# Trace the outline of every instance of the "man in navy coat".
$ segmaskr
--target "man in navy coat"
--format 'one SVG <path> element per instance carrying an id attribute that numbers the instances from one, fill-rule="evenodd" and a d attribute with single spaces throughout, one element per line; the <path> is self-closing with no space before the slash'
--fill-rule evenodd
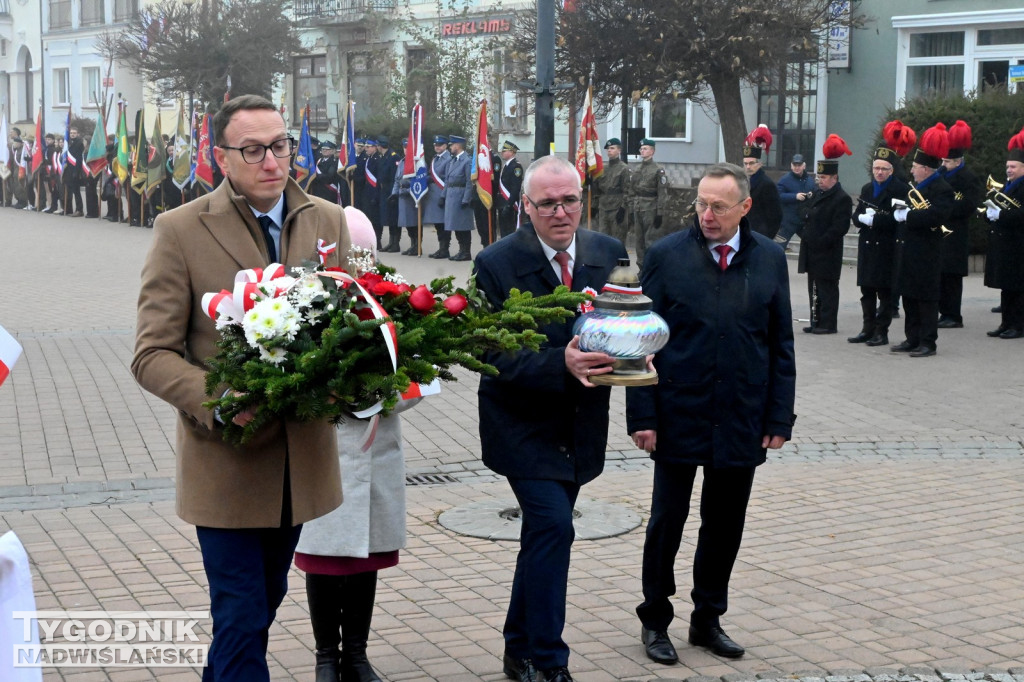
<path id="1" fill-rule="evenodd" d="M 670 665 L 679 659 L 667 632 L 674 615 L 670 599 L 676 592 L 674 569 L 697 468 L 702 466 L 701 523 L 694 561 L 689 642 L 724 657 L 741 657 L 745 650 L 725 634 L 718 619 L 726 612 L 729 577 L 739 550 L 755 469 L 766 460 L 766 450 L 779 448 L 791 438 L 796 374 L 787 261 L 781 246 L 768 237 L 752 231 L 745 218 L 752 204 L 744 170 L 729 163 L 710 166 L 698 186 L 695 223 L 689 229 L 671 234 L 648 248 L 644 263 L 641 287 L 670 328 L 670 341 L 653 359 L 660 378 L 657 385 L 627 389 L 627 428 L 637 446 L 651 453 L 655 465 L 652 504 L 643 555 L 642 582 L 644 601 L 637 608 L 645 652 L 653 660 Z"/>
<path id="2" fill-rule="evenodd" d="M 580 351 L 571 319 L 541 328 L 547 339 L 540 351 L 487 356 L 500 372 L 497 377 L 482 377 L 478 393 L 483 463 L 497 473 L 506 476 L 522 511 L 521 541 L 504 632 L 504 673 L 512 679 L 534 681 L 539 670 L 548 682 L 572 682 L 568 669 L 569 650 L 562 638 L 566 609 L 566 590 L 573 535 L 572 511 L 581 486 L 602 472 L 607 438 L 610 388 L 592 385 L 588 377 L 611 371 L 609 355 Z M 512 287 L 538 295 L 550 294 L 560 283 L 570 284 L 572 291 L 600 290 L 620 258 L 628 258 L 623 244 L 612 237 L 578 228 L 583 205 L 579 175 L 570 163 L 552 155 L 536 160 L 525 172 L 522 197 L 532 223 L 481 251 L 475 262 L 477 284 L 494 306 L 501 307 Z"/>

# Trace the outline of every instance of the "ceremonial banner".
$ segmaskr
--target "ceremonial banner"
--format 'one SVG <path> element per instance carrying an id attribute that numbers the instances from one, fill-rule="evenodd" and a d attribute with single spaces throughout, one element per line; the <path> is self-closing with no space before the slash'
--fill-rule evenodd
<path id="1" fill-rule="evenodd" d="M 479 109 L 476 145 L 473 157 L 472 178 L 475 183 L 478 196 L 483 205 L 489 210 L 492 206 L 493 170 L 491 164 L 491 150 L 489 146 L 486 112 L 486 100 L 482 100 Z"/>
<path id="2" fill-rule="evenodd" d="M 117 131 L 117 153 L 115 158 L 112 163 L 112 167 L 122 185 L 128 178 L 129 152 L 129 146 L 126 119 L 126 106 L 124 102 L 119 102 L 119 121 Z"/>
<path id="3" fill-rule="evenodd" d="M 214 181 L 212 161 L 211 130 L 211 118 L 209 114 L 203 114 L 199 127 L 198 151 L 195 169 L 195 180 L 208 192 L 214 190 Z"/>
<path id="4" fill-rule="evenodd" d="M 600 144 L 592 104 L 592 87 L 588 87 L 582 116 L 580 124 L 575 163 L 582 184 L 589 177 L 592 181 L 603 173 L 603 160 L 600 149 Z"/>
<path id="5" fill-rule="evenodd" d="M 427 171 L 424 159 L 424 154 L 422 138 L 422 123 L 423 117 L 422 106 L 418 104 L 413 107 L 403 171 L 403 177 L 412 178 L 410 182 L 410 192 L 414 202 L 418 205 L 423 196 L 427 193 L 428 185 Z"/>
<path id="6" fill-rule="evenodd" d="M 152 141 L 147 150 L 147 179 L 146 188 L 147 192 L 159 186 L 166 177 L 167 172 L 166 165 L 166 149 L 163 143 L 161 128 L 161 118 L 158 110 L 156 120 L 150 140 Z"/>
<path id="7" fill-rule="evenodd" d="M 292 167 L 295 172 L 295 180 L 303 190 L 307 190 L 317 171 L 308 124 L 310 109 L 308 103 L 303 111 L 303 115 L 300 136 Z"/>
<path id="8" fill-rule="evenodd" d="M 86 155 L 85 164 L 88 171 L 92 176 L 97 177 L 103 172 L 107 165 L 106 152 L 106 138 L 105 123 L 102 111 L 97 113 L 97 122 L 91 139 L 89 148 Z"/>
<path id="9" fill-rule="evenodd" d="M 5 110 L 0 118 L 0 180 L 5 180 L 10 176 L 11 172 L 9 165 L 10 161 L 10 149 L 8 145 L 9 135 L 6 111 Z"/>
<path id="10" fill-rule="evenodd" d="M 184 190 L 189 183 L 192 172 L 192 137 L 184 109 L 184 104 L 182 100 L 179 107 L 179 113 L 173 145 L 172 181 L 179 190 Z"/>
<path id="11" fill-rule="evenodd" d="M 343 136 L 339 159 L 339 169 L 348 169 L 357 166 L 357 154 L 355 148 L 354 117 L 355 102 L 349 102 L 347 118 Z"/>
<path id="12" fill-rule="evenodd" d="M 32 151 L 29 164 L 26 169 L 27 174 L 30 175 L 37 171 L 42 165 L 44 160 L 44 136 L 42 118 L 42 109 L 41 107 L 37 115 L 37 120 L 35 128 L 35 139 L 33 143 Z M 70 110 L 67 118 L 70 122 Z"/>
<path id="13" fill-rule="evenodd" d="M 0 386 L 5 381 L 11 370 L 21 354 L 22 348 L 13 337 L 2 327 L 0 327 Z"/>

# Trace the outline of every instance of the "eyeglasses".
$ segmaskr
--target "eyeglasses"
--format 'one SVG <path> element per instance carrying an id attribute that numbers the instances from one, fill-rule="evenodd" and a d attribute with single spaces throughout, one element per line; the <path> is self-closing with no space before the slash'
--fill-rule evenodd
<path id="1" fill-rule="evenodd" d="M 709 207 L 713 214 L 720 217 L 725 215 L 734 208 L 743 203 L 743 200 L 731 206 L 726 207 L 719 205 L 711 205 L 699 200 L 695 200 L 692 205 L 698 214 L 703 214 Z"/>
<path id="2" fill-rule="evenodd" d="M 257 164 L 263 162 L 269 149 L 276 158 L 286 158 L 290 156 L 295 149 L 296 141 L 290 136 L 273 141 L 267 145 L 254 144 L 241 147 L 234 147 L 223 145 L 219 145 L 222 149 L 239 151 L 244 161 L 249 164 Z"/>
<path id="3" fill-rule="evenodd" d="M 537 211 L 539 216 L 546 217 L 550 217 L 555 215 L 559 206 L 568 214 L 573 214 L 579 212 L 582 208 L 582 201 L 580 197 L 568 197 L 559 202 L 548 200 L 538 203 L 533 200 L 528 195 L 524 195 Z"/>

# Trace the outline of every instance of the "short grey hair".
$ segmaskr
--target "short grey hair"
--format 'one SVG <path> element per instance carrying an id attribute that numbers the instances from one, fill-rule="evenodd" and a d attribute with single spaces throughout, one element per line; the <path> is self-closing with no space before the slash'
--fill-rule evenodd
<path id="1" fill-rule="evenodd" d="M 531 180 L 534 173 L 541 169 L 548 168 L 550 172 L 558 174 L 566 173 L 571 174 L 576 178 L 578 188 L 582 191 L 578 173 L 575 166 L 559 156 L 547 155 L 538 158 L 531 163 L 525 172 L 522 187 L 522 193 L 526 195 L 530 193 Z"/>
<path id="2" fill-rule="evenodd" d="M 719 163 L 712 165 L 705 169 L 703 177 L 718 178 L 731 177 L 735 180 L 740 192 L 741 202 L 750 196 L 750 184 L 749 179 L 743 168 L 731 163 Z"/>

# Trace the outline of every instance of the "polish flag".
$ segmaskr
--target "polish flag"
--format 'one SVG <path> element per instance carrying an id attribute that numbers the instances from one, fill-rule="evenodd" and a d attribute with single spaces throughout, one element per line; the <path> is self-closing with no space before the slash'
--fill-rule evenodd
<path id="1" fill-rule="evenodd" d="M 22 348 L 13 337 L 2 327 L 0 327 L 0 386 L 5 381 L 11 370 L 21 354 Z"/>

